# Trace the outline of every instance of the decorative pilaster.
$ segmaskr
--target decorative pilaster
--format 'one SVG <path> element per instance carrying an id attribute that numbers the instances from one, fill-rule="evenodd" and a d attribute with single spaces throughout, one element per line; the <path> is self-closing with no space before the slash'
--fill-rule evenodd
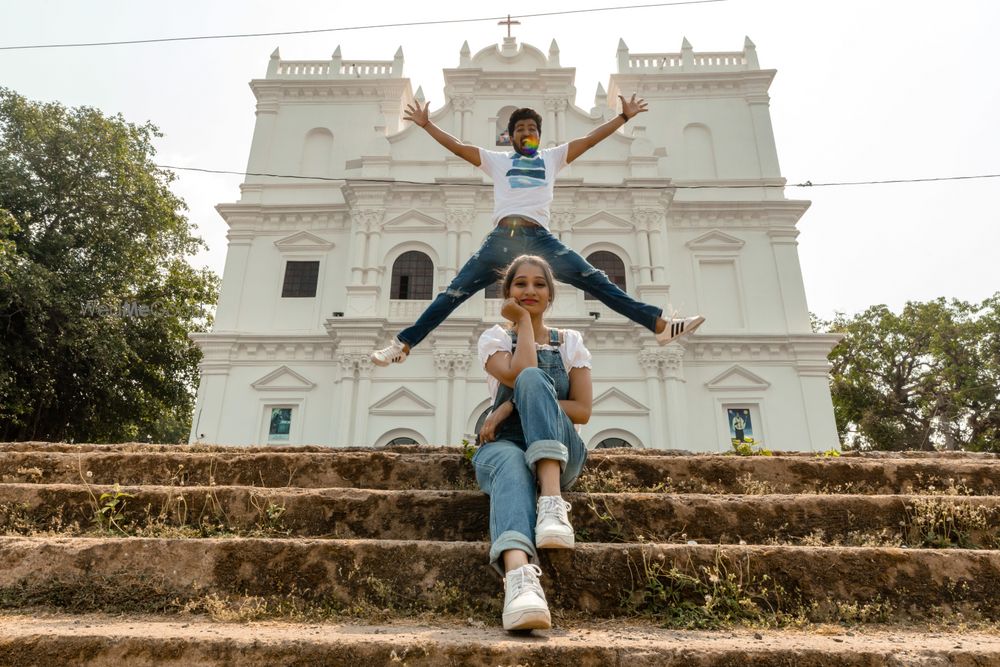
<path id="1" fill-rule="evenodd" d="M 472 123 L 472 114 L 475 102 L 475 99 L 469 95 L 460 95 L 452 97 L 451 101 L 455 114 L 455 129 L 462 141 L 471 141 Z"/>
<path id="2" fill-rule="evenodd" d="M 572 225 L 576 217 L 574 210 L 560 209 L 551 211 L 550 226 L 552 233 L 557 236 L 564 245 L 571 248 Z"/>
<path id="3" fill-rule="evenodd" d="M 439 444 L 455 444 L 463 434 L 464 428 L 463 420 L 465 412 L 464 402 L 467 372 L 471 364 L 471 357 L 468 349 L 438 349 L 433 350 L 435 367 L 438 375 L 437 388 L 438 401 L 435 416 L 435 427 L 438 434 Z"/>
<path id="4" fill-rule="evenodd" d="M 346 446 L 366 443 L 355 440 L 366 438 L 365 430 L 367 425 L 369 392 L 373 367 L 367 351 L 339 351 L 334 357 L 340 368 L 341 379 L 339 383 L 338 400 L 340 405 L 337 432 L 337 443 Z"/>
<path id="5" fill-rule="evenodd" d="M 685 382 L 683 374 L 683 359 L 686 350 L 680 343 L 672 343 L 662 348 L 643 348 L 639 353 L 639 362 L 646 374 L 647 383 L 653 403 L 651 413 L 653 432 L 664 436 L 665 441 L 661 446 L 668 448 L 684 448 L 689 431 L 687 420 Z"/>
<path id="6" fill-rule="evenodd" d="M 797 242 L 798 230 L 792 227 L 767 230 L 770 240 L 785 319 L 788 332 L 793 334 L 802 333 L 812 333 L 800 264 L 797 252 Z"/>
<path id="7" fill-rule="evenodd" d="M 458 270 L 467 258 L 467 251 L 464 247 L 463 237 L 467 236 L 471 238 L 471 225 L 474 218 L 474 210 L 470 208 L 453 208 L 449 206 L 444 213 L 447 227 L 447 249 L 445 285 L 449 284 L 456 274 Z"/>

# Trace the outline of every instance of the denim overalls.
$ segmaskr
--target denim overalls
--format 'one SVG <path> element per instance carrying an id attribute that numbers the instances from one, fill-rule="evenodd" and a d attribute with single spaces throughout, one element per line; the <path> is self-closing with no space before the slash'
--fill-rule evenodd
<path id="1" fill-rule="evenodd" d="M 503 567 L 500 558 L 504 550 L 519 549 L 527 553 L 534 563 L 537 558 L 534 536 L 536 513 L 536 495 L 535 462 L 545 459 L 559 460 L 561 469 L 560 487 L 567 491 L 579 476 L 586 459 L 586 448 L 569 418 L 561 409 L 558 402 L 569 397 L 569 378 L 558 350 L 560 343 L 558 330 L 551 330 L 549 344 L 556 349 L 537 349 L 537 368 L 526 368 L 518 374 L 513 390 L 500 383 L 493 409 L 508 400 L 513 400 L 515 411 L 496 428 L 496 441 L 481 445 L 473 458 L 477 481 L 481 489 L 490 496 L 490 564 L 503 576 Z M 517 344 L 516 334 L 508 330 L 513 342 L 512 353 Z"/>

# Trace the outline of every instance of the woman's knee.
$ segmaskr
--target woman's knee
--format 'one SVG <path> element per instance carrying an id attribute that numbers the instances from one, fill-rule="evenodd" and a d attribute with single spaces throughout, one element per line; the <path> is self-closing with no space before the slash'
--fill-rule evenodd
<path id="1" fill-rule="evenodd" d="M 535 393 L 539 391 L 544 391 L 550 393 L 554 392 L 552 382 L 548 374 L 536 367 L 522 369 L 515 380 L 514 390 L 515 394 Z"/>

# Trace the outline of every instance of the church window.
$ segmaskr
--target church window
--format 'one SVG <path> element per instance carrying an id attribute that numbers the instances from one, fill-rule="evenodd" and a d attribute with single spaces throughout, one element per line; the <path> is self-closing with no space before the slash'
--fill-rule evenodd
<path id="1" fill-rule="evenodd" d="M 608 251 L 598 251 L 591 254 L 586 258 L 589 263 L 606 274 L 610 281 L 624 291 L 626 290 L 626 276 L 624 264 L 620 257 L 613 253 Z M 597 298 L 586 292 L 585 300 L 597 300 Z"/>
<path id="2" fill-rule="evenodd" d="M 427 300 L 431 298 L 433 289 L 433 263 L 427 255 L 418 251 L 408 251 L 399 256 L 393 264 L 391 282 L 390 299 Z"/>
<path id="3" fill-rule="evenodd" d="M 491 283 L 486 287 L 485 292 L 485 298 L 491 299 L 495 299 L 502 298 L 502 288 L 501 281 L 498 281 Z"/>
<path id="4" fill-rule="evenodd" d="M 403 437 L 398 437 L 391 440 L 387 443 L 387 446 L 402 445 L 414 445 L 418 444 L 417 441 L 410 437 L 402 436 Z"/>
<path id="5" fill-rule="evenodd" d="M 495 127 L 496 146 L 507 147 L 511 145 L 511 139 L 508 132 L 508 125 L 511 114 L 517 109 L 513 106 L 506 106 L 498 111 Z"/>
<path id="6" fill-rule="evenodd" d="M 606 438 L 599 442 L 595 447 L 595 449 L 613 448 L 631 448 L 630 444 L 622 438 L 610 437 L 611 438 Z"/>
<path id="7" fill-rule="evenodd" d="M 286 265 L 282 293 L 282 298 L 311 298 L 316 296 L 319 268 L 319 261 L 288 261 Z"/>

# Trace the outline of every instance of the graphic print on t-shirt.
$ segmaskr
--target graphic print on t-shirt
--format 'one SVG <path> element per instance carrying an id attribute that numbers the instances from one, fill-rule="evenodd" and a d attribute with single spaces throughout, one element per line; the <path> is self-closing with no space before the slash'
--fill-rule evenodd
<path id="1" fill-rule="evenodd" d="M 505 172 L 511 188 L 528 188 L 541 187 L 545 185 L 545 164 L 543 159 L 539 156 L 529 158 L 516 154 L 512 159 L 512 168 Z"/>

